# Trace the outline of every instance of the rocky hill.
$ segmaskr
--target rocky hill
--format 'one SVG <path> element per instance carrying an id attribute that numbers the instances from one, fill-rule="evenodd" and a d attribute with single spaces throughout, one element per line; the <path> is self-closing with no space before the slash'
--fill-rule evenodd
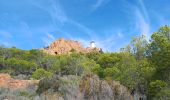
<path id="1" fill-rule="evenodd" d="M 63 54 L 68 54 L 72 52 L 79 52 L 86 53 L 96 51 L 96 52 L 100 52 L 101 50 L 100 48 L 92 47 L 90 47 L 84 48 L 80 42 L 78 41 L 70 40 L 66 40 L 62 38 L 58 39 L 50 44 L 48 47 L 42 49 L 43 51 L 47 53 L 52 55 Z"/>

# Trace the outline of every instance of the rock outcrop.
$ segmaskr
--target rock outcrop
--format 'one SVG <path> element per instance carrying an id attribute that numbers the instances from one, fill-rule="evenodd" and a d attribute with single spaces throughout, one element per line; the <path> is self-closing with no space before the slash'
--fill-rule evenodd
<path id="1" fill-rule="evenodd" d="M 41 91 L 41 93 L 39 94 L 43 95 L 48 94 L 48 98 L 52 97 L 51 98 L 50 100 L 54 100 L 54 98 L 57 100 L 133 100 L 133 98 L 127 88 L 119 83 L 120 82 L 112 81 L 100 80 L 98 76 L 94 75 L 86 75 L 83 77 L 82 78 L 77 76 L 70 75 L 68 76 L 59 77 L 55 76 L 50 79 L 40 81 L 38 91 Z M 46 91 L 51 91 L 47 93 Z M 46 83 L 46 87 L 44 87 L 45 85 Z"/>
<path id="2" fill-rule="evenodd" d="M 92 48 L 90 47 L 84 48 L 79 41 L 67 40 L 66 40 L 62 38 L 60 39 L 59 39 L 51 43 L 48 47 L 41 49 L 42 50 L 48 54 L 54 55 L 61 54 L 70 54 L 72 52 L 79 52 L 86 53 L 95 51 L 99 52 L 102 50 L 99 48 Z"/>
<path id="3" fill-rule="evenodd" d="M 56 75 L 50 78 L 40 80 L 39 85 L 38 89 L 34 87 L 27 87 L 36 83 L 30 80 L 16 80 L 10 77 L 10 75 L 6 74 L 0 74 L 0 100 L 133 100 L 133 98 L 127 88 L 122 85 L 118 82 L 110 80 L 111 81 L 105 80 L 100 80 L 98 76 L 94 75 L 86 75 L 82 77 L 78 76 L 71 75 L 63 76 L 56 76 Z M 37 92 L 39 94 L 36 94 L 36 90 Z"/>
<path id="4" fill-rule="evenodd" d="M 39 82 L 38 80 L 36 81 L 37 80 L 32 81 L 34 80 L 19 80 L 11 78 L 12 77 L 8 74 L 0 73 L 0 87 L 5 88 L 16 89 L 27 88 L 27 87 L 35 84 Z"/>

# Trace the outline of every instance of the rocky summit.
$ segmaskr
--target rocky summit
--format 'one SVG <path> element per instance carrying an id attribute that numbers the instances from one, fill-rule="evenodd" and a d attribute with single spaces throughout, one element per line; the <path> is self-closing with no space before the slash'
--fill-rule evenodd
<path id="1" fill-rule="evenodd" d="M 61 38 L 59 39 L 58 39 L 50 44 L 48 47 L 42 49 L 45 53 L 53 55 L 64 54 L 70 54 L 72 52 L 86 53 L 91 52 L 100 52 L 102 51 L 101 48 L 94 47 L 94 41 L 93 44 L 90 44 L 90 46 L 85 48 L 86 47 L 83 47 L 81 43 L 78 41 L 70 40 L 66 40 L 62 38 Z M 89 42 L 91 43 L 93 42 Z"/>

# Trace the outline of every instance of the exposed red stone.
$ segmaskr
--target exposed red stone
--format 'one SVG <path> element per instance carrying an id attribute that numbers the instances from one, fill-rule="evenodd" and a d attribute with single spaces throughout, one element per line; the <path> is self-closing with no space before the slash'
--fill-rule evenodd
<path id="1" fill-rule="evenodd" d="M 11 78 L 12 77 L 8 74 L 0 73 L 0 87 L 9 88 L 16 89 L 21 88 L 25 88 L 38 82 L 38 80 L 33 80 L 35 81 L 31 80 L 19 80 Z"/>
<path id="2" fill-rule="evenodd" d="M 42 50 L 47 53 L 52 55 L 61 54 L 70 54 L 72 50 L 77 51 L 75 52 L 79 52 L 86 53 L 95 51 L 99 52 L 101 50 L 98 48 L 89 48 L 91 47 L 84 48 L 80 42 L 78 41 L 70 40 L 66 40 L 62 38 L 60 39 L 59 39 L 51 43 L 48 48 L 43 48 Z"/>

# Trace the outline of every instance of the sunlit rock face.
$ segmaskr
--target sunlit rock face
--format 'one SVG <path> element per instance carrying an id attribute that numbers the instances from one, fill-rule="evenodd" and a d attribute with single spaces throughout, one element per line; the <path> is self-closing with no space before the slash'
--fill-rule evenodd
<path id="1" fill-rule="evenodd" d="M 65 54 L 70 54 L 72 52 L 77 52 L 86 53 L 96 51 L 96 52 L 100 52 L 101 50 L 100 48 L 96 48 L 95 46 L 95 48 L 90 46 L 91 47 L 84 48 L 80 42 L 78 41 L 70 40 L 66 40 L 62 38 L 60 39 L 59 39 L 53 42 L 46 48 L 40 49 L 47 53 L 52 55 Z"/>
<path id="2" fill-rule="evenodd" d="M 71 75 L 67 76 L 59 77 L 54 77 L 50 79 L 46 80 L 40 82 L 41 85 L 44 86 L 44 84 L 48 84 L 49 88 L 50 89 L 46 90 L 48 88 L 43 88 L 45 89 L 44 91 L 53 91 L 49 93 L 48 92 L 48 96 L 57 98 L 58 99 L 51 98 L 51 100 L 133 100 L 133 99 L 128 89 L 119 83 L 115 81 L 111 81 L 101 80 L 95 75 L 86 75 L 82 77 Z M 43 91 L 41 87 L 40 86 L 38 90 L 40 90 L 41 88 L 41 95 L 45 95 L 43 94 L 47 92 L 43 92 Z M 43 83 L 44 82 L 46 83 Z"/>
<path id="3" fill-rule="evenodd" d="M 40 81 L 37 80 L 33 80 L 35 81 L 31 80 L 21 80 L 10 78 L 12 77 L 8 74 L 0 73 L 0 88 L 4 88 L 17 89 L 21 89 L 26 88 L 32 85 L 34 85 Z"/>
<path id="4" fill-rule="evenodd" d="M 99 76 L 93 75 L 95 76 L 85 76 L 80 83 L 80 89 L 82 93 L 84 98 L 81 100 L 133 100 L 132 96 L 131 95 L 127 89 L 127 88 L 122 85 L 119 83 L 115 81 L 111 81 L 101 80 L 97 77 Z"/>

